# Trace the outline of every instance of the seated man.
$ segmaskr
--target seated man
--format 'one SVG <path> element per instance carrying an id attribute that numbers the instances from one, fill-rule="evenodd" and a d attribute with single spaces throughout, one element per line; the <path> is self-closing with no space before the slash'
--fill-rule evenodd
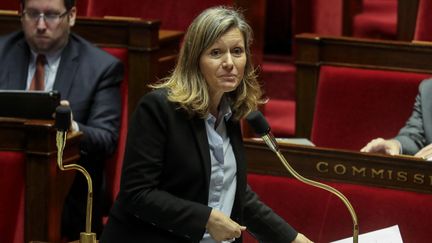
<path id="1" fill-rule="evenodd" d="M 375 152 L 393 155 L 400 154 L 404 154 L 413 155 L 425 159 L 432 159 L 432 83 L 432 79 L 429 79 L 422 82 L 419 87 L 419 92 L 416 98 L 412 115 L 411 116 L 395 138 L 391 139 L 376 138 L 369 142 L 366 146 L 361 149 L 362 152 Z"/>
<path id="2" fill-rule="evenodd" d="M 88 170 L 92 177 L 94 190 L 93 225 L 93 232 L 100 232 L 102 228 L 100 206 L 103 165 L 104 159 L 114 151 L 117 143 L 121 109 L 120 98 L 120 84 L 123 77 L 123 66 L 118 60 L 77 35 L 70 33 L 70 28 L 74 25 L 76 16 L 75 0 L 21 0 L 22 21 L 22 31 L 15 32 L 0 38 L 0 89 L 29 90 L 59 90 L 64 104 L 69 104 L 73 114 L 72 129 L 83 132 L 80 163 Z M 87 182 L 81 174 L 77 174 L 65 204 L 62 221 L 62 233 L 70 240 L 79 239 L 79 233 L 85 230 L 86 197 L 87 193 Z"/>

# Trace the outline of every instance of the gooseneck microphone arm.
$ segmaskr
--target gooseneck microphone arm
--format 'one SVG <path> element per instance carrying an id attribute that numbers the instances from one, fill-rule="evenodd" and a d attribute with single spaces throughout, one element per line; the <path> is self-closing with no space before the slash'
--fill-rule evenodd
<path id="1" fill-rule="evenodd" d="M 73 164 L 63 165 L 63 153 L 66 143 L 66 138 L 68 130 L 71 124 L 71 109 L 67 106 L 57 106 L 56 111 L 55 126 L 57 130 L 56 138 L 57 150 L 57 162 L 58 166 L 62 171 L 71 170 L 76 170 L 82 173 L 85 177 L 87 181 L 88 187 L 87 202 L 86 215 L 86 219 L 85 232 L 80 232 L 80 243 L 96 243 L 96 234 L 91 232 L 92 208 L 93 195 L 92 180 L 88 172 L 81 166 L 77 164 Z"/>
<path id="2" fill-rule="evenodd" d="M 297 179 L 306 184 L 320 188 L 328 191 L 332 193 L 342 200 L 348 209 L 351 215 L 353 222 L 353 242 L 358 243 L 358 239 L 359 229 L 357 217 L 353 207 L 347 198 L 340 192 L 334 188 L 328 185 L 315 181 L 306 178 L 297 173 L 287 161 L 280 151 L 277 143 L 275 138 L 270 131 L 270 127 L 264 117 L 260 111 L 254 111 L 248 115 L 246 119 L 251 126 L 258 135 L 260 135 L 269 148 L 276 154 L 286 169 Z"/>

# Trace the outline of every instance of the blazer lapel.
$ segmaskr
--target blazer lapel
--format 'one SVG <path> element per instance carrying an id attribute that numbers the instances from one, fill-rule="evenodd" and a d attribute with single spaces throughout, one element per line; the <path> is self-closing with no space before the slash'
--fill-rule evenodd
<path id="1" fill-rule="evenodd" d="M 53 89 L 59 91 L 61 95 L 61 99 L 68 99 L 71 86 L 75 77 L 76 71 L 79 65 L 79 55 L 78 44 L 71 36 L 68 43 L 64 49 L 62 53 L 59 67 L 56 76 Z"/>
<path id="2" fill-rule="evenodd" d="M 28 70 L 30 55 L 30 50 L 28 46 L 22 38 L 17 44 L 17 48 L 13 48 L 16 50 L 11 56 L 14 57 L 18 57 L 20 58 L 15 58 L 9 62 L 9 66 L 8 71 L 9 70 L 7 89 L 18 90 L 24 90 L 26 89 Z"/>
<path id="3" fill-rule="evenodd" d="M 211 162 L 207 134 L 205 126 L 203 119 L 197 118 L 196 117 L 191 120 L 192 122 L 192 128 L 199 150 L 202 159 L 203 167 L 205 171 L 205 176 L 206 188 L 210 187 L 209 186 L 210 177 L 211 171 Z"/>
<path id="4" fill-rule="evenodd" d="M 232 120 L 232 118 L 226 121 L 227 130 L 233 150 L 235 156 L 237 169 L 237 183 L 236 194 L 232 213 L 232 217 L 237 221 L 240 222 L 241 214 L 242 214 L 240 209 L 244 203 L 243 204 L 244 194 L 246 187 L 247 183 L 246 179 L 247 169 L 245 156 L 244 151 L 241 131 L 239 123 Z"/>

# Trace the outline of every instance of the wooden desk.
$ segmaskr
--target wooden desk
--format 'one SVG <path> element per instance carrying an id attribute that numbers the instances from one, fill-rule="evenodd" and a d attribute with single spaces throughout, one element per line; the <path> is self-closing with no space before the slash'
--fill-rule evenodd
<path id="1" fill-rule="evenodd" d="M 432 163 L 410 157 L 383 156 L 352 151 L 293 145 L 281 145 L 281 151 L 292 166 L 304 177 L 320 181 L 332 186 L 344 194 L 351 203 L 357 214 L 361 234 L 394 225 L 398 225 L 404 242 L 429 242 L 430 236 L 429 229 L 432 216 Z M 316 242 L 329 242 L 347 237 L 352 236 L 352 219 L 346 207 L 338 198 L 323 190 L 309 186 L 291 177 L 273 153 L 261 142 L 246 140 L 245 144 L 249 171 L 248 182 L 252 188 L 264 202 L 299 230 Z"/>
<path id="2" fill-rule="evenodd" d="M 0 150 L 7 151 L 20 151 L 26 154 L 25 209 L 25 242 L 32 240 L 37 240 L 55 242 L 60 242 L 60 234 L 61 214 L 64 200 L 68 192 L 73 180 L 74 172 L 63 172 L 58 169 L 57 164 L 56 131 L 52 120 L 33 120 L 9 118 L 0 118 Z M 75 133 L 69 135 L 67 139 L 67 143 L 63 158 L 64 164 L 73 163 L 79 159 L 80 149 L 79 145 L 80 141 L 81 133 Z"/>
<path id="3" fill-rule="evenodd" d="M 412 157 L 404 156 L 392 156 L 364 153 L 353 151 L 332 149 L 298 145 L 292 145 L 286 144 L 280 146 L 281 151 L 287 160 L 293 168 L 306 178 L 372 186 L 427 193 L 432 193 L 432 163 Z M 245 142 L 249 172 L 274 175 L 291 176 L 274 153 L 270 151 L 264 143 L 250 139 L 246 139 Z"/>
<path id="4" fill-rule="evenodd" d="M 179 31 L 159 30 L 160 20 L 145 20 L 134 18 L 108 18 L 86 17 L 78 17 L 75 25 L 72 30 L 86 39 L 100 47 L 109 47 L 126 48 L 128 51 L 128 76 L 129 80 L 128 87 L 128 114 L 131 114 L 140 98 L 149 90 L 147 85 L 167 75 L 169 70 L 174 67 L 183 33 Z M 6 34 L 21 29 L 20 17 L 16 14 L 10 14 L 0 13 L 0 35 Z"/>

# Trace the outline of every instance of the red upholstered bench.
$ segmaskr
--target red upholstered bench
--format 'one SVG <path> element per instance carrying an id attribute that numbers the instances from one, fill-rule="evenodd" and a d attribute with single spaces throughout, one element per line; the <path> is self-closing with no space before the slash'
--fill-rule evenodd
<path id="1" fill-rule="evenodd" d="M 373 138 L 378 137 L 390 138 L 395 136 L 411 114 L 415 98 L 418 91 L 418 84 L 424 79 L 430 76 L 429 74 L 354 68 L 330 66 L 322 66 L 320 70 L 316 99 L 311 139 L 314 144 L 321 147 L 340 148 L 358 150 Z"/>
<path id="2" fill-rule="evenodd" d="M 262 110 L 271 127 L 273 134 L 277 137 L 293 137 L 295 133 L 295 100 L 275 99 L 271 99 L 263 106 Z"/>
<path id="3" fill-rule="evenodd" d="M 261 199 L 294 227 L 309 237 L 316 243 L 324 243 L 352 236 L 352 219 L 344 204 L 337 198 L 328 192 L 309 186 L 292 178 L 254 174 L 249 174 L 248 183 Z M 404 242 L 410 243 L 419 242 L 430 242 L 430 224 L 432 217 L 432 194 L 428 194 L 381 188 L 376 187 L 341 183 L 327 183 L 340 191 L 349 199 L 355 210 L 359 221 L 360 233 L 364 233 L 394 225 L 398 225 Z M 247 235 L 245 243 L 256 242 L 253 238 Z"/>
<path id="4" fill-rule="evenodd" d="M 121 85 L 121 93 L 122 109 L 120 126 L 118 143 L 117 148 L 115 152 L 110 159 L 105 162 L 105 178 L 106 188 L 105 188 L 108 200 L 104 206 L 106 207 L 106 215 L 108 215 L 108 211 L 111 207 L 119 191 L 120 187 L 121 172 L 122 168 L 124 154 L 127 134 L 128 124 L 128 52 L 126 48 L 114 48 L 104 47 L 103 49 L 123 62 L 125 70 L 124 78 Z M 105 221 L 108 218 L 104 218 Z"/>
<path id="5" fill-rule="evenodd" d="M 161 29 L 168 29 L 185 31 L 194 18 L 203 10 L 211 6 L 222 5 L 229 5 L 233 2 L 229 0 L 223 0 L 189 1 L 187 5 L 181 1 L 139 1 L 138 5 L 136 1 L 128 1 L 106 0 L 101 1 L 95 0 L 89 0 L 88 16 L 97 16 L 101 17 L 106 16 L 116 16 L 137 17 L 145 19 L 158 19 L 162 21 Z"/>
<path id="6" fill-rule="evenodd" d="M 25 198 L 25 173 L 26 169 L 25 164 L 25 153 L 21 152 L 5 151 L 0 151 L 0 196 L 0 242 L 17 243 L 24 243 L 24 230 Z"/>
<path id="7" fill-rule="evenodd" d="M 378 38 L 387 39 L 396 39 L 397 33 L 397 0 L 362 0 L 362 12 L 354 16 L 353 25 L 353 36 L 358 37 Z"/>

